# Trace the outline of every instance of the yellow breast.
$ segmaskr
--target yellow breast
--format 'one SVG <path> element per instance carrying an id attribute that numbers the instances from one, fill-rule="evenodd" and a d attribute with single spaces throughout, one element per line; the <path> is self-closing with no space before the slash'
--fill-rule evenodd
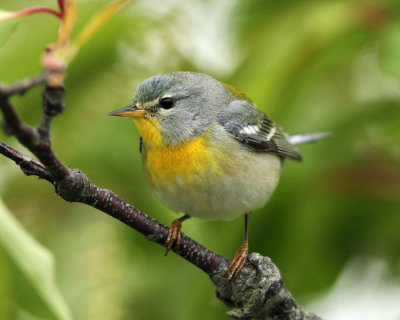
<path id="1" fill-rule="evenodd" d="M 214 155 L 214 150 L 211 146 L 210 133 L 206 133 L 176 146 L 164 146 L 161 135 L 155 123 L 151 123 L 146 119 L 135 119 L 136 124 L 147 147 L 143 150 L 144 168 L 148 179 L 153 187 L 158 187 L 180 179 L 187 181 L 194 179 L 201 179 L 205 172 L 216 171 L 217 167 Z"/>

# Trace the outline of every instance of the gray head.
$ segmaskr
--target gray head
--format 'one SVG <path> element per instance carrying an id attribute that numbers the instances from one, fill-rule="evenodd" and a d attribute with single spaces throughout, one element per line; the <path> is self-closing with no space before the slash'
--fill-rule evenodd
<path id="1" fill-rule="evenodd" d="M 134 97 L 133 104 L 139 109 L 148 111 L 145 117 L 148 121 L 153 122 L 161 133 L 164 144 L 171 145 L 175 145 L 186 141 L 192 137 L 200 134 L 216 121 L 218 116 L 225 108 L 229 103 L 231 99 L 227 88 L 220 82 L 205 74 L 189 72 L 173 72 L 173 73 L 162 75 L 157 75 L 144 81 L 138 88 Z"/>

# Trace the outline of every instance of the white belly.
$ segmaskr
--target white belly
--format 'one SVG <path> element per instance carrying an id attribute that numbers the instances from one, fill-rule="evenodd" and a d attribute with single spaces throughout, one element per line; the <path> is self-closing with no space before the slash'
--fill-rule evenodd
<path id="1" fill-rule="evenodd" d="M 281 160 L 274 155 L 263 153 L 253 153 L 243 156 L 232 152 L 229 157 L 224 157 L 225 161 L 219 161 L 219 170 L 211 170 L 197 174 L 181 176 L 177 175 L 175 179 L 166 184 L 153 188 L 154 194 L 171 209 L 175 211 L 204 219 L 231 219 L 250 211 L 264 206 L 271 196 L 277 185 L 279 179 L 281 167 Z"/>

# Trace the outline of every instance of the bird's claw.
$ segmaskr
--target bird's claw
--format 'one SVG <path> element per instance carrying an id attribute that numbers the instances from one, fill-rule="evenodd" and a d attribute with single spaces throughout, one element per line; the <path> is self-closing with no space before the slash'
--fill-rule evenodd
<path id="1" fill-rule="evenodd" d="M 175 248 L 178 248 L 180 244 L 181 238 L 181 222 L 179 219 L 175 219 L 171 224 L 169 228 L 168 235 L 166 241 L 165 240 L 166 251 L 164 255 L 166 256 L 173 246 L 175 246 Z"/>
<path id="2" fill-rule="evenodd" d="M 231 261 L 228 267 L 228 281 L 230 281 L 237 277 L 237 276 L 243 267 L 247 259 L 248 255 L 248 244 L 246 241 L 236 252 L 234 257 Z"/>

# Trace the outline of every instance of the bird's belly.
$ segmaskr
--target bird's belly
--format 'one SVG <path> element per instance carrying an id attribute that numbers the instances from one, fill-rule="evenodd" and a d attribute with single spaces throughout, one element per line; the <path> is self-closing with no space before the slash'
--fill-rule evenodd
<path id="1" fill-rule="evenodd" d="M 218 154 L 211 152 L 197 156 L 188 154 L 183 158 L 177 155 L 178 159 L 171 159 L 175 156 L 169 155 L 169 169 L 161 168 L 153 163 L 152 156 L 159 161 L 164 155 L 152 155 L 147 153 L 144 165 L 147 179 L 155 195 L 172 210 L 204 219 L 231 219 L 257 208 L 263 207 L 272 194 L 278 182 L 281 168 L 281 162 L 279 158 L 273 155 L 256 153 L 244 156 L 240 153 Z"/>

